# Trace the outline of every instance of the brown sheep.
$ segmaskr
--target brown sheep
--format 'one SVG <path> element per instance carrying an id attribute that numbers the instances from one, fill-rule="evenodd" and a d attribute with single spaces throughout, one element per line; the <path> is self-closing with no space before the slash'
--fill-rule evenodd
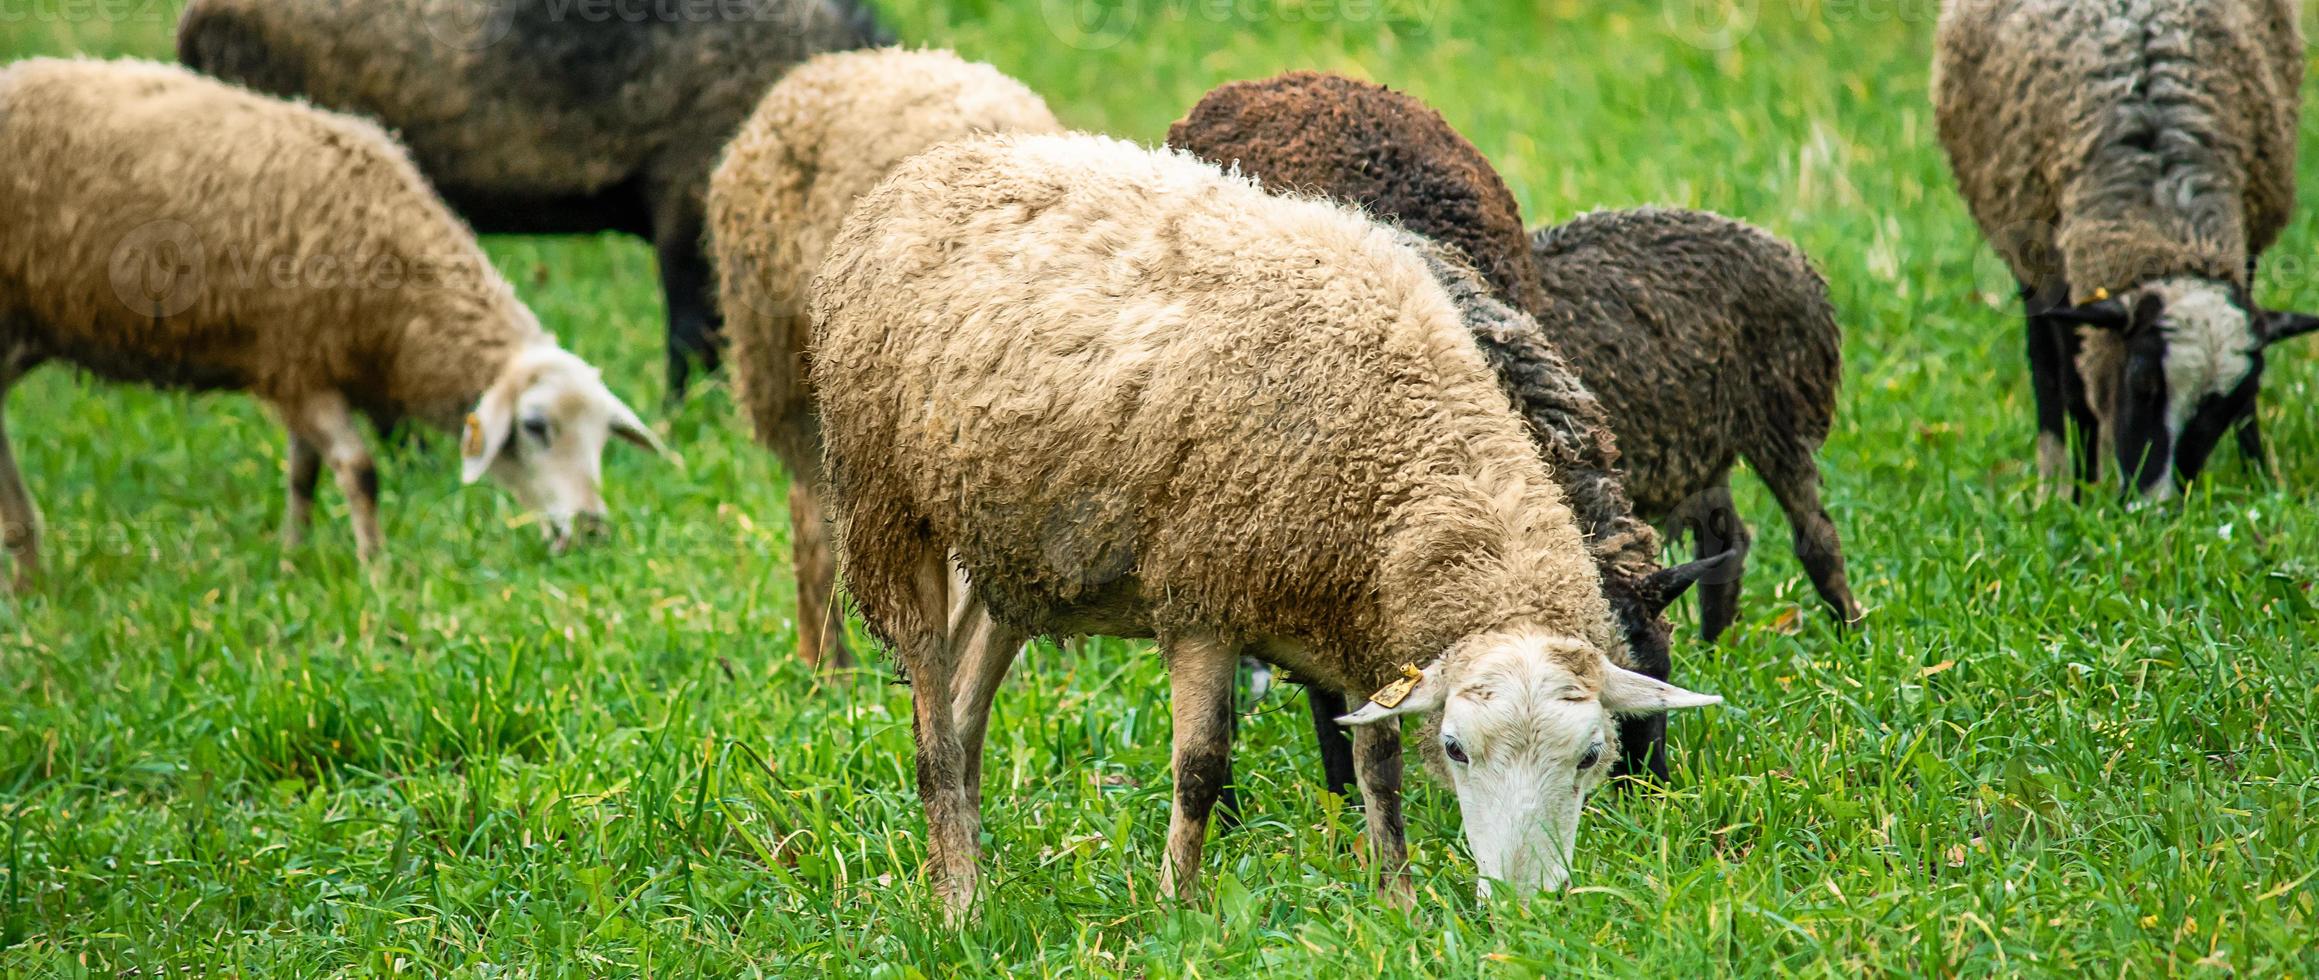
<path id="1" fill-rule="evenodd" d="M 247 390 L 273 406 L 289 432 L 288 543 L 303 534 L 321 466 L 329 464 L 348 499 L 360 554 L 370 559 L 384 546 L 376 515 L 377 476 L 352 415 L 411 419 L 464 434 L 462 474 L 469 483 L 488 473 L 544 514 L 559 550 L 582 525 L 603 521 L 599 455 L 614 434 L 660 452 L 659 441 L 580 359 L 558 347 L 387 135 L 369 122 L 255 94 L 169 66 L 146 62 L 34 59 L 0 69 L 0 234 L 0 392 L 44 360 L 63 360 L 102 378 L 182 388 Z M 21 588 L 37 570 L 37 514 L 0 432 L 0 515 Z"/>
<path id="2" fill-rule="evenodd" d="M 2056 487 L 2071 456 L 2064 424 L 2077 435 L 2076 480 L 2099 480 L 2104 455 L 2115 460 L 2123 496 L 2164 500 L 2193 478 L 2232 428 L 2250 465 L 2268 469 L 2256 409 L 2265 347 L 2319 327 L 2319 317 L 2259 310 L 2250 295 L 2257 259 L 2275 240 L 2293 212 L 2304 47 L 2295 0 L 2119 0 L 1953 0 L 1943 10 L 1936 38 L 1934 97 L 1938 133 L 1963 196 L 1983 233 L 2017 279 L 2027 319 L 2041 493 Z"/>
<path id="3" fill-rule="evenodd" d="M 965 62 L 949 51 L 885 49 L 818 55 L 774 86 L 740 130 L 709 182 L 707 214 L 722 308 L 726 313 L 736 395 L 760 442 L 779 454 L 788 472 L 799 652 L 808 663 L 851 664 L 840 617 L 834 616 L 834 571 L 816 491 L 822 447 L 804 367 L 810 324 L 805 307 L 813 274 L 853 204 L 899 161 L 930 146 L 979 132 L 1050 132 L 1061 128 L 1038 95 L 986 64 Z"/>
<path id="4" fill-rule="evenodd" d="M 397 131 L 424 172 L 456 210 L 483 233 L 551 234 L 620 231 L 654 243 L 667 310 L 669 395 L 683 394 L 693 361 L 715 368 L 720 321 L 703 243 L 703 192 L 716 157 L 767 89 L 793 67 L 816 53 L 892 43 L 861 0 L 728 0 L 613 4 L 547 0 L 191 0 L 179 21 L 178 56 L 190 67 L 252 88 L 374 118 Z"/>
<path id="5" fill-rule="evenodd" d="M 1398 714 L 1434 714 L 1479 873 L 1521 890 L 1562 885 L 1583 800 L 1616 756 L 1614 712 L 1648 712 L 1714 702 L 1612 664 L 1622 641 L 1574 516 L 1441 285 L 1397 233 L 1336 204 L 1274 197 L 1191 157 L 1095 136 L 990 136 L 946 144 L 907 160 L 858 204 L 815 280 L 813 376 L 823 424 L 832 512 L 847 579 L 874 634 L 897 651 L 912 681 L 919 784 L 936 889 L 955 918 L 972 902 L 977 872 L 980 755 L 992 691 L 1030 633 L 1156 636 L 1171 674 L 1175 791 L 1161 892 L 1192 893 L 1209 816 L 1228 776 L 1234 664 L 1255 654 L 1333 691 L 1378 693 L 1352 714 L 1370 843 L 1404 898 Z"/>

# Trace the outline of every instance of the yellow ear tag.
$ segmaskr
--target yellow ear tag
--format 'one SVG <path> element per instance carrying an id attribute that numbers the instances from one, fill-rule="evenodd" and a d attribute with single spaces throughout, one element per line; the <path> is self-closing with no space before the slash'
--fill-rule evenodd
<path id="1" fill-rule="evenodd" d="M 1370 696 L 1369 700 L 1383 707 L 1389 708 L 1396 707 L 1406 699 L 1423 677 L 1422 671 L 1411 665 L 1405 664 L 1400 667 L 1403 676 L 1389 683 Z"/>
<path id="2" fill-rule="evenodd" d="M 2105 301 L 2110 298 L 2109 291 L 2105 288 L 2097 287 L 2093 295 L 2095 301 Z"/>
<path id="3" fill-rule="evenodd" d="M 481 420 L 476 414 L 470 413 L 466 418 L 462 446 L 462 456 L 473 457 L 482 455 L 484 448 L 484 434 Z"/>

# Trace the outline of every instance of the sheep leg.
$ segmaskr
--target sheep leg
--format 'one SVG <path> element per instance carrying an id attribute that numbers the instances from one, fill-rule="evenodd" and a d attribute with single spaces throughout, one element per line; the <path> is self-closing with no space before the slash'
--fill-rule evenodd
<path id="1" fill-rule="evenodd" d="M 2063 357 L 2061 340 L 2054 325 L 2036 311 L 2041 308 L 2033 290 L 2024 285 L 2022 297 L 2026 313 L 2026 336 L 2037 428 L 2035 449 L 2040 501 L 2048 498 L 2063 479 L 2063 469 L 2069 462 L 2069 446 L 2066 432 L 2067 416 L 2066 379 L 2076 368 Z"/>
<path id="2" fill-rule="evenodd" d="M 288 499 L 281 539 L 285 550 L 298 547 L 310 525 L 315 493 L 323 460 L 320 449 L 293 431 L 289 434 L 286 464 Z"/>
<path id="3" fill-rule="evenodd" d="M 2275 480 L 2277 475 L 2274 463 L 2268 456 L 2259 426 L 2259 413 L 2251 408 L 2237 429 L 2236 436 L 2241 456 L 2247 466 L 2260 477 Z"/>
<path id="4" fill-rule="evenodd" d="M 962 602 L 964 608 L 954 616 L 952 635 L 962 654 L 958 672 L 953 681 L 953 714 L 963 757 L 965 793 L 969 799 L 980 801 L 985 736 L 996 691 L 1027 639 L 1027 635 L 994 622 L 980 602 L 969 597 Z"/>
<path id="5" fill-rule="evenodd" d="M 1354 728 L 1353 748 L 1361 791 L 1365 800 L 1366 844 L 1371 867 L 1380 875 L 1380 887 L 1389 902 L 1405 908 L 1414 906 L 1414 890 L 1407 872 L 1406 829 L 1402 809 L 1403 753 L 1399 726 L 1391 721 Z"/>
<path id="6" fill-rule="evenodd" d="M 343 397 L 333 392 L 310 397 L 281 412 L 294 440 L 304 440 L 316 448 L 333 473 L 337 485 L 348 504 L 359 559 L 370 563 L 383 553 L 383 538 L 377 514 L 378 477 L 375 465 Z"/>
<path id="7" fill-rule="evenodd" d="M 789 488 L 788 501 L 791 526 L 793 570 L 797 600 L 797 646 L 799 657 L 809 665 L 825 665 L 837 669 L 851 669 L 857 662 L 844 640 L 844 623 L 836 602 L 835 563 L 830 549 L 827 519 L 806 480 L 793 475 Z"/>
<path id="8" fill-rule="evenodd" d="M 954 924 L 963 920 L 973 903 L 977 887 L 980 821 L 979 798 L 969 794 L 965 756 L 954 707 L 961 646 L 947 630 L 950 580 L 948 567 L 939 554 L 930 551 L 919 556 L 908 576 L 907 591 L 895 608 L 876 610 L 891 628 L 884 635 L 896 638 L 911 681 L 918 789 L 927 822 L 928 866 L 934 890 L 943 903 L 946 920 Z"/>
<path id="9" fill-rule="evenodd" d="M 659 222 L 663 227 L 655 234 L 655 248 L 668 319 L 667 356 L 668 385 L 667 398 L 671 404 L 682 401 L 693 365 L 697 363 L 704 372 L 715 372 L 719 362 L 717 335 L 719 325 L 714 304 L 715 283 L 702 250 L 703 220 L 697 215 L 687 213 Z"/>
<path id="10" fill-rule="evenodd" d="M 1352 736 L 1335 719 L 1349 713 L 1347 701 L 1341 693 L 1320 686 L 1308 685 L 1306 691 L 1324 776 L 1324 784 L 1329 791 L 1355 804 L 1361 800 L 1353 793 L 1358 778 L 1355 768 Z"/>
<path id="11" fill-rule="evenodd" d="M 1789 519 L 1792 533 L 1792 548 L 1822 600 L 1846 626 L 1858 621 L 1862 613 L 1849 588 L 1839 533 L 1820 500 L 1820 477 L 1812 455 L 1800 446 L 1783 446 L 1761 456 L 1751 455 L 1749 460 L 1773 492 Z"/>
<path id="12" fill-rule="evenodd" d="M 1229 759 L 1234 709 L 1234 685 L 1240 650 L 1235 645 L 1212 636 L 1171 637 L 1164 643 L 1171 691 L 1173 742 L 1174 799 L 1159 888 L 1162 896 L 1190 902 L 1198 895 L 1202 853 L 1211 813 L 1230 777 Z"/>
<path id="13" fill-rule="evenodd" d="M 1701 615 L 1701 638 L 1711 644 L 1736 621 L 1741 590 L 1743 563 L 1752 539 L 1733 502 L 1726 472 L 1718 476 L 1712 485 L 1694 497 L 1685 520 L 1692 534 L 1695 559 L 1704 560 L 1734 549 L 1741 555 L 1726 573 L 1711 576 L 1697 585 Z"/>
<path id="14" fill-rule="evenodd" d="M 39 515 L 35 504 L 23 482 L 5 427 L 4 407 L 8 390 L 29 366 L 18 356 L 0 362 L 0 541 L 9 555 L 13 566 L 12 590 L 20 594 L 30 591 L 39 577 Z"/>

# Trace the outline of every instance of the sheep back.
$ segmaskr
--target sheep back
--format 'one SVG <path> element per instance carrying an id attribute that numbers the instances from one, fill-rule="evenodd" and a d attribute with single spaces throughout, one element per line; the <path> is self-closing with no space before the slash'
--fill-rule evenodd
<path id="1" fill-rule="evenodd" d="M 258 95 L 166 65 L 137 61 L 33 59 L 0 70 L 0 223 L 0 319 L 33 348 L 108 378 L 196 388 L 242 388 L 276 399 L 333 388 L 376 417 L 404 407 L 449 425 L 484 386 L 468 376 L 389 370 L 429 361 L 412 348 L 456 341 L 474 352 L 515 349 L 538 327 L 457 219 L 431 193 L 402 150 L 371 122 Z"/>
<path id="2" fill-rule="evenodd" d="M 814 53 L 888 42 L 855 0 L 722 0 L 714 4 L 655 5 L 649 19 L 624 18 L 611 8 L 570 0 L 377 0 L 192 0 L 179 22 L 179 54 L 187 65 L 263 90 L 382 120 L 397 130 L 433 179 L 454 199 L 485 194 L 506 196 L 595 195 L 633 177 L 655 183 L 649 190 L 697 203 L 717 151 L 781 74 Z"/>
<path id="3" fill-rule="evenodd" d="M 2075 302 L 2165 276 L 2188 275 L 2245 284 L 2248 260 L 2273 243 L 2292 211 L 2304 48 L 2293 0 L 2216 3 L 2194 0 L 1953 0 L 1944 10 L 1936 38 L 1935 121 L 1961 191 L 1977 223 L 2022 284 L 2048 291 L 2067 284 Z"/>
<path id="4" fill-rule="evenodd" d="M 1707 212 L 1646 208 L 1592 213 L 1535 233 L 1531 247 L 1544 302 L 1536 311 L 1541 326 L 1600 401 L 1619 445 L 1626 490 L 1640 515 L 1656 520 L 1672 514 L 1687 497 L 1719 481 L 1738 453 L 1780 446 L 1784 458 L 1807 458 L 1828 435 L 1840 378 L 1840 336 L 1825 282 L 1798 248 L 1758 228 Z"/>
<path id="5" fill-rule="evenodd" d="M 1212 89 L 1168 132 L 1167 143 L 1224 167 L 1234 167 L 1276 191 L 1315 193 L 1357 205 L 1462 251 L 1499 292 L 1527 308 L 1535 287 L 1518 202 L 1485 157 L 1431 107 L 1415 98 L 1372 83 L 1302 70 L 1260 80 L 1233 82 Z"/>
<path id="6" fill-rule="evenodd" d="M 908 160 L 858 204 L 815 281 L 815 374 L 844 559 L 857 595 L 907 594 L 911 572 L 864 555 L 955 553 L 993 615 L 1027 630 L 1149 635 L 1180 629 L 1301 638 L 1333 660 L 1289 664 L 1341 690 L 1358 690 L 1491 624 L 1529 621 L 1619 649 L 1593 566 L 1569 511 L 1441 286 L 1393 232 L 1325 202 L 1275 198 L 1190 157 L 1090 136 L 987 137 L 947 144 Z"/>
<path id="7" fill-rule="evenodd" d="M 709 228 L 732 356 L 736 394 L 760 440 L 798 465 L 809 465 L 819 454 L 804 366 L 809 327 L 805 304 L 814 272 L 852 205 L 898 162 L 930 146 L 981 132 L 1051 132 L 1061 127 L 1038 94 L 986 64 L 965 62 L 949 51 L 888 48 L 820 55 L 804 63 L 772 88 L 731 143 L 709 183 Z"/>

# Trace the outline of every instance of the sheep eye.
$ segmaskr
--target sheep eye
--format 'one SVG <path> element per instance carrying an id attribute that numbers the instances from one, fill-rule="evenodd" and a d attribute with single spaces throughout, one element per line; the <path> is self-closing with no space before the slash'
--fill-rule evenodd
<path id="1" fill-rule="evenodd" d="M 1596 765 L 1600 758 L 1602 751 L 1602 743 L 1595 743 L 1590 745 L 1578 760 L 1577 767 L 1581 771 L 1590 769 Z"/>
<path id="2" fill-rule="evenodd" d="M 531 416 L 523 419 L 522 424 L 524 431 L 535 439 L 543 443 L 548 442 L 550 437 L 550 423 L 546 418 L 539 416 Z"/>
<path id="3" fill-rule="evenodd" d="M 1461 764 L 1468 764 L 1471 760 L 1462 745 L 1456 738 L 1444 736 L 1442 742 L 1445 753 L 1451 761 Z"/>

